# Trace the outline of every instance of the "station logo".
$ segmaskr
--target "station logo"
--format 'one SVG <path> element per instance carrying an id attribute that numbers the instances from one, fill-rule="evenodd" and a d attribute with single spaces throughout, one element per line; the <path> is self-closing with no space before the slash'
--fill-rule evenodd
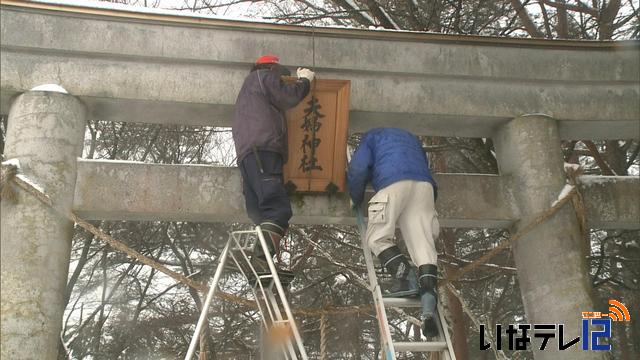
<path id="1" fill-rule="evenodd" d="M 569 339 L 565 338 L 565 324 L 509 324 L 505 327 L 501 324 L 496 324 L 494 335 L 495 343 L 486 343 L 485 324 L 480 324 L 480 350 L 487 350 L 494 346 L 498 350 L 527 350 L 532 338 L 541 338 L 542 340 L 539 350 L 547 350 L 551 339 L 556 339 L 557 349 L 561 351 L 568 349 L 580 342 L 584 351 L 610 351 L 612 347 L 610 340 L 612 333 L 612 322 L 624 321 L 628 322 L 632 320 L 630 314 L 625 304 L 613 299 L 609 299 L 609 313 L 604 313 L 593 311 L 582 311 L 582 332 L 580 337 Z M 503 340 L 503 331 L 506 336 Z"/>

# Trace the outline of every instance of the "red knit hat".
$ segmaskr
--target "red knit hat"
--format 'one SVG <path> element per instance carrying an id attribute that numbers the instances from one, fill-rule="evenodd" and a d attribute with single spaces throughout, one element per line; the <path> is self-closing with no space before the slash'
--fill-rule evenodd
<path id="1" fill-rule="evenodd" d="M 279 63 L 279 59 L 277 56 L 270 54 L 266 54 L 268 55 L 264 55 L 258 58 L 255 63 L 256 65 L 265 64 L 275 64 Z"/>

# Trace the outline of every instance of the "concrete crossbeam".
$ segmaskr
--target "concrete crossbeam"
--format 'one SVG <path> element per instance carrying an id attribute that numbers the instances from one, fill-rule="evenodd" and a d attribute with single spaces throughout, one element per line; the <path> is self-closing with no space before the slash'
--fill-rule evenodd
<path id="1" fill-rule="evenodd" d="M 359 132 L 372 127 L 394 123 L 417 133 L 447 136 L 491 136 L 496 128 L 516 116 L 528 113 L 545 113 L 558 120 L 561 137 L 569 139 L 625 138 L 640 133 L 640 79 L 638 42 L 622 42 L 614 45 L 572 42 L 491 40 L 474 37 L 455 37 L 348 30 L 303 28 L 216 20 L 214 25 L 202 19 L 177 24 L 168 16 L 131 20 L 112 10 L 110 15 L 88 15 L 70 11 L 29 10 L 16 6 L 1 5 L 1 112 L 6 113 L 12 95 L 43 83 L 59 83 L 87 104 L 93 118 L 98 119 L 155 123 L 228 126 L 236 95 L 249 66 L 261 52 L 278 53 L 286 66 L 314 65 L 319 77 L 351 79 L 351 132 Z M 120 41 L 125 34 L 136 34 L 131 41 Z"/>
<path id="2" fill-rule="evenodd" d="M 222 222 L 248 222 L 244 209 L 244 200 L 241 193 L 240 176 L 236 168 L 231 168 L 195 165 L 163 165 L 107 161 L 79 160 L 74 208 L 80 215 L 89 219 L 124 220 Z M 439 196 L 437 207 L 443 226 L 452 227 L 504 228 L 510 226 L 519 216 L 512 192 L 505 178 L 494 175 L 437 174 L 436 179 L 439 185 Z M 589 180 L 592 185 L 583 187 L 590 220 L 596 228 L 640 228 L 637 218 L 640 213 L 640 202 L 627 201 L 623 194 L 640 192 L 640 181 L 636 178 L 627 178 L 615 181 L 601 177 Z M 292 200 L 294 211 L 293 224 L 354 224 L 355 220 L 349 210 L 348 199 L 343 195 L 295 195 Z M 599 204 L 599 199 L 605 199 L 612 205 L 604 207 Z"/>
<path id="3" fill-rule="evenodd" d="M 74 209 L 81 215 L 89 219 L 122 220 L 155 220 L 211 222 L 248 222 L 244 208 L 239 171 L 235 168 L 194 165 L 167 165 L 85 160 L 79 160 Z M 438 209 L 444 226 L 469 227 L 506 227 L 514 220 L 514 210 L 509 208 L 510 201 L 505 198 L 505 192 L 497 191 L 501 186 L 501 178 L 496 176 L 441 174 L 435 178 L 439 183 L 439 194 Z M 294 211 L 293 223 L 304 224 L 354 224 L 355 220 L 349 208 L 348 198 L 344 194 L 332 195 L 293 195 L 292 200 Z"/>
<path id="4" fill-rule="evenodd" d="M 631 176 L 581 176 L 579 180 L 581 184 L 580 188 L 584 196 L 584 200 L 587 211 L 587 217 L 589 220 L 589 227 L 597 229 L 640 229 L 640 178 Z"/>

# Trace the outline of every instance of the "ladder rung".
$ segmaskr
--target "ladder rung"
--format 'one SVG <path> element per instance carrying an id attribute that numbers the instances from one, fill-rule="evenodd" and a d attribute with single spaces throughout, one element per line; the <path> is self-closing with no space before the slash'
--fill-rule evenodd
<path id="1" fill-rule="evenodd" d="M 236 247 L 229 249 L 233 252 L 239 252 L 242 250 L 246 253 L 250 253 L 253 251 L 253 247 L 249 246 L 239 246 L 241 247 Z"/>
<path id="2" fill-rule="evenodd" d="M 394 347 L 396 352 L 406 352 L 410 351 L 421 352 L 427 352 L 442 351 L 448 348 L 446 342 L 394 342 Z"/>
<path id="3" fill-rule="evenodd" d="M 383 301 L 385 306 L 400 307 L 421 307 L 421 302 L 419 298 L 387 298 L 383 297 Z"/>

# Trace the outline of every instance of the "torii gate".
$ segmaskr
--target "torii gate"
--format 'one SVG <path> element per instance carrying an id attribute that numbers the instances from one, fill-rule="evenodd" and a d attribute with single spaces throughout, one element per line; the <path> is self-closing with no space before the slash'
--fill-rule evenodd
<path id="1" fill-rule="evenodd" d="M 505 228 L 515 224 L 517 230 L 552 203 L 565 184 L 560 139 L 638 139 L 640 135 L 640 53 L 638 41 L 596 42 L 495 38 L 301 27 L 62 5 L 1 0 L 1 114 L 10 114 L 5 156 L 21 160 L 25 174 L 39 180 L 62 212 L 73 210 L 86 218 L 113 220 L 232 221 L 245 218 L 237 169 L 182 165 L 130 164 L 79 159 L 86 119 L 190 125 L 228 126 L 236 95 L 249 66 L 263 50 L 278 54 L 286 66 L 312 65 L 311 45 L 314 41 L 318 76 L 351 79 L 351 132 L 392 124 L 424 135 L 490 137 L 494 140 L 501 175 L 436 174 L 441 194 L 438 206 L 443 226 Z M 2 358 L 56 359 L 73 225 L 64 217 L 24 195 L 18 205 L 1 202 L 2 268 Z M 580 311 L 592 309 L 583 257 L 576 245 L 580 236 L 574 213 L 566 206 L 551 221 L 529 233 L 513 247 L 526 315 L 533 323 L 565 323 L 567 336 L 580 336 Z M 638 178 L 583 177 L 583 190 L 590 228 L 640 228 L 640 183 Z M 305 196 L 295 204 L 293 222 L 305 224 L 353 223 L 345 196 Z M 536 359 L 600 358 L 595 352 L 535 352 Z M 28 90 L 42 83 L 59 83 L 72 95 Z"/>

